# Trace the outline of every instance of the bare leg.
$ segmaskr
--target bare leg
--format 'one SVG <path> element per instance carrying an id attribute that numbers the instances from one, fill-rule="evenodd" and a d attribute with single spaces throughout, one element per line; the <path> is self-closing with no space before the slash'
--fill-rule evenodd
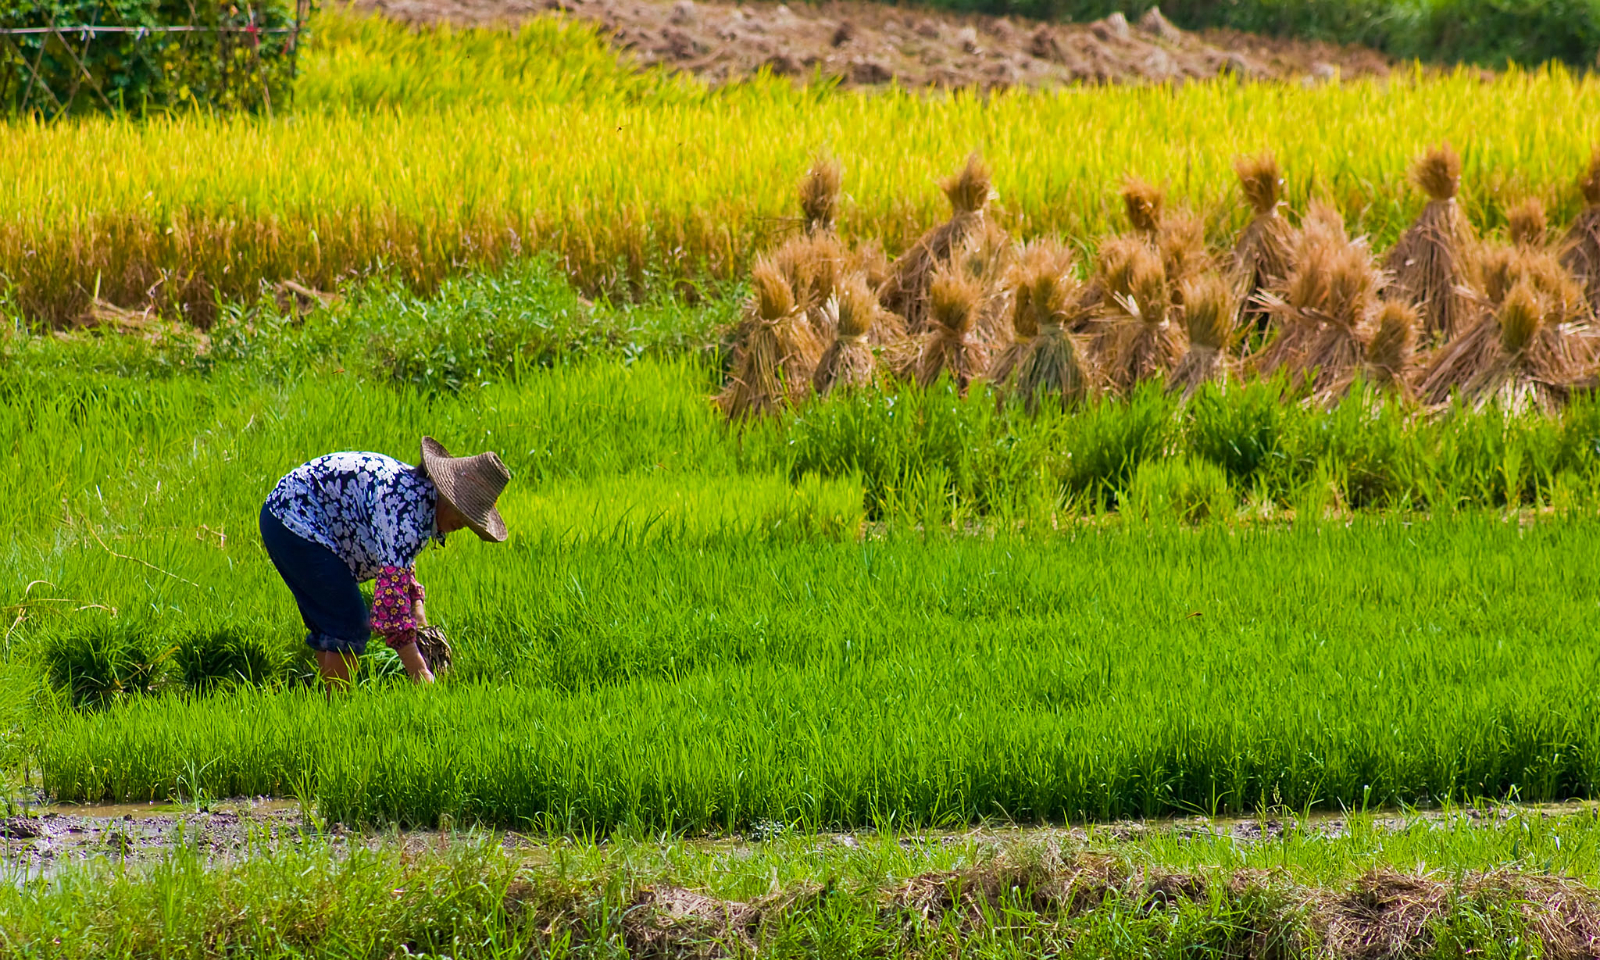
<path id="1" fill-rule="evenodd" d="M 316 651 L 316 657 L 320 672 L 330 692 L 349 689 L 351 685 L 351 678 L 356 665 L 356 657 L 352 654 L 327 651 Z"/>
<path id="2" fill-rule="evenodd" d="M 396 651 L 410 676 L 416 683 L 433 683 L 435 678 L 424 658 L 415 643 L 410 643 L 400 647 Z"/>

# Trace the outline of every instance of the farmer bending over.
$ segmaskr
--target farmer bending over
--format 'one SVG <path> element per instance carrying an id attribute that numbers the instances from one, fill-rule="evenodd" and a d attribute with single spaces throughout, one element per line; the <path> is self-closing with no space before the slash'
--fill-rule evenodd
<path id="1" fill-rule="evenodd" d="M 378 453 L 344 452 L 325 455 L 296 468 L 278 482 L 260 512 L 260 527 L 265 549 L 296 599 L 322 674 L 330 689 L 349 684 L 355 658 L 364 652 L 371 632 L 376 631 L 397 653 L 414 681 L 433 682 L 433 674 L 416 644 L 418 627 L 426 626 L 423 589 L 414 576 L 415 558 L 426 544 L 465 527 L 486 541 L 505 541 L 507 529 L 493 504 L 509 480 L 509 471 L 494 452 L 454 459 L 433 437 L 423 437 L 419 468 Z M 376 580 L 370 617 L 357 584 Z"/>

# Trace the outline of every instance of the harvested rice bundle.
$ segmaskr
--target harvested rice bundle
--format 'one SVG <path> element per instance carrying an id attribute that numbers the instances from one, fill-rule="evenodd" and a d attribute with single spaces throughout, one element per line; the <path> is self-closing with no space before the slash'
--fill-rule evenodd
<path id="1" fill-rule="evenodd" d="M 1096 342 L 1096 355 L 1114 389 L 1126 392 L 1142 380 L 1170 374 L 1184 353 L 1183 333 L 1170 319 L 1171 308 L 1164 270 L 1160 259 L 1147 249 L 1139 248 L 1128 269 L 1128 293 L 1112 293 L 1113 307 Z"/>
<path id="2" fill-rule="evenodd" d="M 983 344 L 973 334 L 982 292 L 980 284 L 958 267 L 946 264 L 935 271 L 929 283 L 928 328 L 916 338 L 917 349 L 910 363 L 909 377 L 923 388 L 933 384 L 943 372 L 948 372 L 963 396 L 974 378 L 982 374 L 988 365 L 988 354 Z"/>
<path id="3" fill-rule="evenodd" d="M 851 390 L 869 385 L 876 376 L 876 358 L 868 338 L 880 310 L 864 275 L 854 274 L 846 278 L 826 306 L 834 321 L 836 337 L 823 354 L 813 375 L 812 384 L 818 395 L 827 396 L 836 389 Z"/>
<path id="4" fill-rule="evenodd" d="M 842 190 L 842 168 L 837 160 L 825 152 L 819 152 L 814 159 L 811 168 L 801 183 L 799 193 L 800 205 L 805 218 L 807 235 L 835 232 L 835 219 L 839 200 Z"/>
<path id="5" fill-rule="evenodd" d="M 1508 237 L 1513 246 L 1525 249 L 1535 249 L 1545 246 L 1548 230 L 1548 218 L 1543 204 L 1537 197 L 1530 197 L 1508 210 L 1507 214 L 1508 222 L 1507 229 Z"/>
<path id="6" fill-rule="evenodd" d="M 975 327 L 977 337 L 993 351 L 1010 341 L 1009 327 L 1011 292 L 1006 280 L 1013 262 L 1013 244 L 1007 231 L 992 219 L 986 219 L 980 229 L 969 236 L 956 252 L 954 260 L 967 275 L 979 283 L 981 292 Z"/>
<path id="7" fill-rule="evenodd" d="M 885 308 L 903 317 L 908 331 L 916 335 L 928 329 L 931 276 L 939 264 L 947 262 L 954 251 L 984 224 L 986 206 L 993 197 L 990 172 L 976 152 L 970 155 L 962 171 L 941 185 L 952 207 L 952 216 L 948 221 L 927 231 L 891 265 L 889 276 L 879 290 L 879 300 Z"/>
<path id="8" fill-rule="evenodd" d="M 1183 284 L 1215 269 L 1214 261 L 1206 247 L 1203 221 L 1198 217 L 1184 213 L 1167 216 L 1161 223 L 1156 242 L 1162 261 L 1169 288 L 1169 300 L 1175 307 L 1183 304 Z"/>
<path id="9" fill-rule="evenodd" d="M 1137 177 L 1130 176 L 1125 182 L 1122 192 L 1122 197 L 1129 220 L 1134 230 L 1153 242 L 1163 223 L 1165 199 L 1162 189 Z"/>
<path id="10" fill-rule="evenodd" d="M 1544 409 L 1563 398 L 1566 386 L 1595 360 L 1585 312 L 1573 322 L 1574 310 L 1587 311 L 1576 283 L 1568 279 L 1566 293 L 1544 291 L 1536 277 L 1524 274 L 1516 279 L 1501 303 L 1471 329 L 1439 351 L 1426 370 L 1419 388 L 1420 399 L 1429 404 L 1446 403 L 1457 388 L 1476 407 L 1495 399 L 1508 409 L 1521 410 L 1531 404 Z"/>
<path id="11" fill-rule="evenodd" d="M 1578 183 L 1587 205 L 1568 232 L 1562 244 L 1559 262 L 1583 284 L 1591 311 L 1600 315 L 1600 148 L 1596 148 L 1587 171 Z"/>
<path id="12" fill-rule="evenodd" d="M 870 288 L 874 290 L 880 289 L 890 274 L 890 262 L 884 251 L 880 239 L 870 238 L 859 243 L 854 250 L 851 260 L 850 269 L 863 274 Z"/>
<path id="13" fill-rule="evenodd" d="M 1420 320 L 1418 312 L 1410 305 L 1397 301 L 1388 301 L 1383 304 L 1366 348 L 1363 375 L 1366 383 L 1378 390 L 1409 398 L 1411 394 L 1410 382 L 1413 374 L 1416 333 Z"/>
<path id="14" fill-rule="evenodd" d="M 752 271 L 752 294 L 739 330 L 729 382 L 716 401 L 730 420 L 743 420 L 773 412 L 802 399 L 810 384 L 811 373 L 823 348 L 798 307 L 788 280 L 769 258 L 759 258 Z"/>
<path id="15" fill-rule="evenodd" d="M 1072 275 L 1072 256 L 1065 248 L 1055 245 L 1039 249 L 1029 261 L 1019 289 L 1019 300 L 1025 299 L 1037 330 L 1016 362 L 1016 390 L 1030 414 L 1036 412 L 1041 400 L 1057 398 L 1064 408 L 1082 402 L 1094 392 L 1097 376 L 1084 338 L 1072 332 L 1075 322 L 1084 311 L 1083 285 Z"/>
<path id="16" fill-rule="evenodd" d="M 1254 300 L 1259 292 L 1283 285 L 1290 273 L 1293 252 L 1298 238 L 1294 228 L 1281 213 L 1283 180 L 1275 158 L 1270 152 L 1254 158 L 1238 158 L 1234 166 L 1246 199 L 1254 211 L 1254 217 L 1239 238 L 1233 250 L 1232 273 L 1247 322 L 1264 332 L 1270 315 Z"/>
<path id="17" fill-rule="evenodd" d="M 1471 320 L 1472 302 L 1467 286 L 1467 256 L 1475 240 L 1474 231 L 1455 198 L 1459 188 L 1461 159 L 1447 144 L 1427 152 L 1412 169 L 1413 180 L 1431 199 L 1413 226 L 1407 230 L 1389 253 L 1388 268 L 1394 279 L 1394 295 L 1418 308 L 1424 320 L 1424 335 L 1446 341 Z"/>
<path id="18" fill-rule="evenodd" d="M 1182 315 L 1189 347 L 1173 372 L 1167 392 L 1180 392 L 1186 402 L 1205 382 L 1224 381 L 1229 377 L 1229 352 L 1237 335 L 1238 302 L 1232 285 L 1217 273 L 1209 273 L 1184 281 Z"/>
<path id="19" fill-rule="evenodd" d="M 1350 244 L 1334 253 L 1328 265 L 1328 297 L 1322 322 L 1303 354 L 1292 361 L 1304 374 L 1314 395 L 1325 402 L 1342 398 L 1365 359 L 1367 347 L 1366 321 L 1376 310 L 1379 276 L 1372 257 L 1363 244 Z"/>
<path id="20" fill-rule="evenodd" d="M 1073 256 L 1068 248 L 1054 240 L 1041 240 L 1024 247 L 1010 276 L 1012 340 L 994 354 L 986 379 L 995 384 L 1006 384 L 1029 351 L 1042 323 L 1057 323 L 1064 319 L 1071 300 L 1075 299 L 1078 285 L 1073 277 Z"/>
<path id="21" fill-rule="evenodd" d="M 827 301 L 851 266 L 852 259 L 848 250 L 839 238 L 830 231 L 796 236 L 787 241 L 771 255 L 771 260 L 790 286 L 798 309 L 824 343 L 833 337 L 831 321 L 824 308 Z"/>

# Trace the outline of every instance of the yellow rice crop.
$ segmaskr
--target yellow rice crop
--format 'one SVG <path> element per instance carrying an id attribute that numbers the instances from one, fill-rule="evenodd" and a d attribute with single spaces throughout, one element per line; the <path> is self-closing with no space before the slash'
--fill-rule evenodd
<path id="1" fill-rule="evenodd" d="M 1129 172 L 1169 185 L 1169 198 L 1204 212 L 1214 240 L 1230 236 L 1248 216 L 1231 173 L 1235 155 L 1274 149 L 1287 175 L 1290 204 L 1325 193 L 1383 247 L 1411 220 L 1424 200 L 1405 184 L 1406 167 L 1427 145 L 1448 139 L 1464 154 L 1463 202 L 1477 224 L 1495 226 L 1505 208 L 1531 194 L 1543 200 L 1558 225 L 1581 203 L 1573 184 L 1596 140 L 1600 81 L 1552 68 L 1482 80 L 1474 73 L 1301 87 L 1224 81 L 1169 87 L 1113 87 L 980 95 L 802 89 L 770 78 L 718 90 L 625 69 L 589 28 L 543 21 L 519 34 L 470 31 L 420 33 L 331 13 L 300 89 L 297 113 L 276 118 L 194 115 L 138 123 L 104 119 L 11 125 L 0 147 L 0 269 L 27 314 L 59 322 L 80 312 L 92 292 L 123 306 L 182 300 L 203 314 L 215 291 L 232 296 L 285 276 L 327 289 L 347 276 L 386 270 L 423 289 L 451 271 L 535 250 L 552 250 L 586 289 L 635 292 L 655 280 L 737 276 L 755 251 L 797 225 L 793 186 L 820 146 L 845 164 L 844 236 L 878 235 L 894 251 L 947 212 L 935 182 L 980 148 L 993 168 L 1003 225 L 1023 238 L 1054 230 L 1083 243 L 1121 224 L 1116 187 Z"/>

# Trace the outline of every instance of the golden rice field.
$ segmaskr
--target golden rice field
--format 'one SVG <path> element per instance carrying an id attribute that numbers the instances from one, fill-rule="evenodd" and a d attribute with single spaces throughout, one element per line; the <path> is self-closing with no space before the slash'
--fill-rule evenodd
<path id="1" fill-rule="evenodd" d="M 1448 139 L 1463 153 L 1465 209 L 1481 227 L 1496 228 L 1509 202 L 1538 195 L 1561 226 L 1581 205 L 1574 183 L 1599 136 L 1600 80 L 1552 68 L 1486 78 L 1470 71 L 1305 87 L 1222 81 L 1171 87 L 1112 87 L 995 94 L 843 91 L 768 79 L 712 90 L 685 79 L 633 73 L 590 28 L 547 19 L 514 32 L 411 32 L 394 25 L 325 12 L 293 114 L 265 117 L 188 115 L 139 123 L 112 119 L 13 124 L 0 145 L 0 265 L 14 307 L 30 318 L 59 323 L 81 314 L 94 294 L 123 307 L 183 303 L 203 322 L 216 296 L 249 295 L 264 281 L 292 278 L 326 289 L 353 275 L 387 270 L 424 289 L 450 273 L 534 250 L 551 250 L 586 291 L 637 294 L 650 284 L 737 278 L 757 251 L 794 226 L 793 187 L 814 151 L 826 146 L 844 162 L 847 201 L 839 222 L 846 236 L 879 236 L 892 253 L 947 211 L 934 181 L 979 148 L 994 169 L 1004 226 L 1023 237 L 1056 231 L 1080 244 L 1121 225 L 1116 187 L 1129 172 L 1169 184 L 1169 195 L 1204 212 L 1214 240 L 1226 240 L 1246 219 L 1230 166 L 1236 155 L 1272 147 L 1286 169 L 1290 204 L 1326 194 L 1382 248 L 1414 217 L 1424 199 L 1404 182 L 1406 167 L 1425 146 Z"/>

